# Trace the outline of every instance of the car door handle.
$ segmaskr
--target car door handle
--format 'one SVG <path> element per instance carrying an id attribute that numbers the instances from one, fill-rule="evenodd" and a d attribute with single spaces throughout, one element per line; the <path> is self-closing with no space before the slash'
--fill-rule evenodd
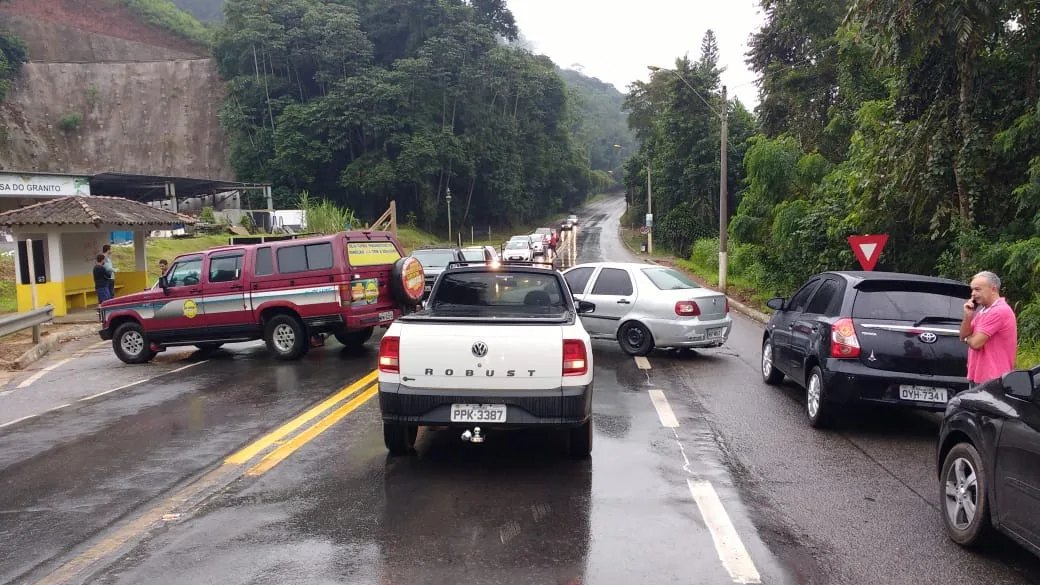
<path id="1" fill-rule="evenodd" d="M 194 294 L 198 294 L 202 293 L 202 289 L 201 288 L 198 288 L 194 289 L 189 289 L 189 293 Z"/>
<path id="2" fill-rule="evenodd" d="M 627 300 L 625 299 L 621 299 L 616 302 L 619 304 L 629 304 L 631 303 Z"/>
<path id="3" fill-rule="evenodd" d="M 233 290 L 240 290 L 244 289 L 244 286 L 239 284 L 240 285 L 232 285 L 230 288 Z"/>

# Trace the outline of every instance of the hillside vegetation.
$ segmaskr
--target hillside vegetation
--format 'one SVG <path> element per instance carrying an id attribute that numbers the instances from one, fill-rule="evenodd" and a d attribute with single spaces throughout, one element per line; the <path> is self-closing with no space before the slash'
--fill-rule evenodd
<path id="1" fill-rule="evenodd" d="M 730 168 L 740 172 L 730 183 L 735 212 L 729 222 L 731 278 L 755 290 L 759 298 L 791 294 L 811 273 L 831 269 L 858 269 L 846 236 L 885 233 L 891 235 L 876 269 L 939 275 L 966 280 L 980 270 L 993 270 L 1004 279 L 1003 291 L 1018 313 L 1024 362 L 1036 363 L 1029 352 L 1040 340 L 1040 99 L 1040 11 L 1033 3 L 818 0 L 761 1 L 767 22 L 752 38 L 749 62 L 762 78 L 758 125 L 749 135 L 731 130 Z M 629 171 L 682 145 L 691 149 L 686 176 L 676 175 L 663 160 L 653 170 L 655 215 L 668 217 L 674 209 L 704 209 L 705 221 L 683 227 L 684 239 L 668 238 L 671 245 L 709 277 L 717 270 L 718 232 L 710 228 L 714 194 L 698 190 L 693 161 L 712 162 L 718 139 L 696 143 L 695 116 L 675 117 L 676 104 L 686 100 L 696 104 L 668 72 L 661 72 L 630 96 L 632 125 L 647 141 Z M 630 175 L 629 187 L 645 202 L 645 179 Z M 720 106 L 718 88 L 701 84 L 702 94 Z M 704 74 L 695 67 L 687 72 L 694 83 Z M 742 116 L 730 102 L 731 125 Z"/>
<path id="2" fill-rule="evenodd" d="M 355 211 L 359 217 L 376 217 L 396 198 L 400 218 L 414 217 L 419 227 L 443 229 L 448 223 L 447 194 L 451 193 L 452 226 L 467 232 L 470 226 L 506 225 L 571 209 L 593 192 L 610 188 L 614 180 L 605 172 L 617 164 L 603 154 L 625 136 L 589 136 L 599 121 L 597 111 L 609 109 L 595 96 L 580 101 L 548 58 L 532 54 L 515 43 L 519 32 L 503 0 L 425 2 L 421 0 L 283 0 L 258 13 L 255 1 L 229 0 L 225 6 L 226 23 L 218 34 L 214 52 L 230 91 L 221 119 L 231 138 L 231 161 L 240 179 L 274 184 L 279 201 L 289 202 L 301 191 L 328 198 Z M 613 111 L 614 128 L 620 118 L 620 108 Z"/>

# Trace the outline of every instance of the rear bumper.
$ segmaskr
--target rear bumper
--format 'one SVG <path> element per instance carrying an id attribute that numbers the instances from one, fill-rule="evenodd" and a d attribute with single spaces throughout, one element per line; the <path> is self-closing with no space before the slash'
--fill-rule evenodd
<path id="1" fill-rule="evenodd" d="M 654 338 L 654 346 L 659 347 L 681 347 L 685 348 L 716 347 L 723 345 L 727 340 L 732 331 L 733 318 L 727 313 L 724 318 L 709 321 L 696 319 L 676 319 L 672 320 L 654 319 L 646 321 Z M 721 329 L 721 336 L 709 336 L 709 331 L 714 333 Z"/>
<path id="2" fill-rule="evenodd" d="M 927 387 L 947 388 L 947 399 L 969 388 L 966 377 L 948 376 L 938 376 L 881 370 L 866 367 L 857 360 L 828 359 L 823 370 L 825 389 L 825 399 L 831 402 L 842 404 L 857 402 L 928 410 L 938 412 L 945 411 L 946 403 L 940 403 L 905 400 L 900 398 L 900 385 L 911 385 Z"/>
<path id="3" fill-rule="evenodd" d="M 452 404 L 504 404 L 508 407 L 505 423 L 481 424 L 476 426 L 495 428 L 542 426 L 569 427 L 583 425 L 591 416 L 593 385 L 527 391 L 511 389 L 506 391 L 489 389 L 472 390 L 415 388 L 401 384 L 379 382 L 379 401 L 383 422 L 421 425 L 471 427 L 475 423 L 451 422 L 450 413 Z"/>

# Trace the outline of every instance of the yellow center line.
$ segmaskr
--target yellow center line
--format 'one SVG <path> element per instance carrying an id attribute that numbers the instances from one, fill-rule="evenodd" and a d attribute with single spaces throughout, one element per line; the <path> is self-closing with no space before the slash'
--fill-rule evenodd
<path id="1" fill-rule="evenodd" d="M 378 376 L 378 371 L 374 370 L 366 376 L 343 389 L 324 401 L 315 406 L 268 434 L 225 459 L 224 464 L 240 465 L 247 462 L 265 449 L 278 442 L 310 421 L 362 389 L 374 383 Z"/>
<path id="2" fill-rule="evenodd" d="M 246 472 L 245 476 L 258 476 L 270 470 L 301 447 L 309 442 L 365 403 L 378 392 L 378 386 L 374 386 L 356 397 L 276 449 L 263 458 L 258 464 Z"/>

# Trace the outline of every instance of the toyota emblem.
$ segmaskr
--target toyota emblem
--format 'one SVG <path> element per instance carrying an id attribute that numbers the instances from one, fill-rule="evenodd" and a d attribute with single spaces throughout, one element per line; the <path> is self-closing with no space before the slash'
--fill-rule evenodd
<path id="1" fill-rule="evenodd" d="M 474 343 L 471 349 L 472 354 L 476 357 L 481 358 L 486 356 L 488 352 L 488 348 L 487 344 L 481 341 L 477 341 L 479 342 Z"/>
<path id="2" fill-rule="evenodd" d="M 928 331 L 927 331 L 920 334 L 919 337 L 922 342 L 930 344 L 936 342 L 937 338 L 936 334 Z"/>

